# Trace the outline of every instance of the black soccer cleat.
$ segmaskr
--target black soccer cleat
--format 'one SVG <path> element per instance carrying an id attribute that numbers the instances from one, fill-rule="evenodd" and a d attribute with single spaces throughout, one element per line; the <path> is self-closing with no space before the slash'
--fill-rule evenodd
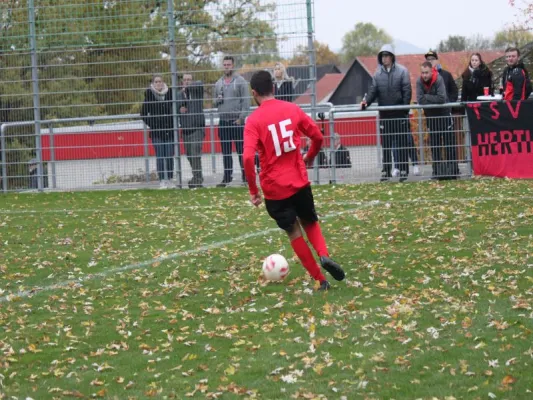
<path id="1" fill-rule="evenodd" d="M 345 273 L 339 264 L 334 261 L 328 257 L 324 256 L 323 255 L 320 259 L 320 260 L 322 267 L 332 275 L 334 279 L 338 281 L 342 281 L 345 277 Z"/>
<path id="2" fill-rule="evenodd" d="M 321 291 L 328 291 L 330 288 L 331 287 L 328 281 L 326 280 L 324 280 L 320 282 L 320 287 L 316 290 Z"/>

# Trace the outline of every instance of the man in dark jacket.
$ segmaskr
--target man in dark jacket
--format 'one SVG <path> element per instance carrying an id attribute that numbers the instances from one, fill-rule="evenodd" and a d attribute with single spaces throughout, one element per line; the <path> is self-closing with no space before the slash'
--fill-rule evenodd
<path id="1" fill-rule="evenodd" d="M 520 58 L 520 52 L 518 48 L 514 47 L 508 47 L 505 52 L 507 66 L 504 70 L 502 77 L 502 85 L 504 92 L 504 100 L 512 100 L 516 101 L 528 99 L 532 91 L 532 87 L 528 72 Z"/>
<path id="2" fill-rule="evenodd" d="M 439 61 L 437 52 L 430 50 L 425 54 L 426 61 L 429 61 L 443 79 L 445 86 L 448 102 L 457 102 L 458 98 L 458 88 L 451 73 L 443 69 Z"/>
<path id="3" fill-rule="evenodd" d="M 455 134 L 453 131 L 453 124 L 449 108 L 430 108 L 424 109 L 428 129 L 430 133 L 430 143 L 433 162 L 433 179 L 456 179 L 459 174 L 457 159 Z M 421 76 L 416 85 L 417 102 L 421 105 L 444 104 L 448 102 L 444 79 L 428 60 L 421 65 Z M 442 159 L 442 152 L 444 146 L 446 158 Z"/>
<path id="4" fill-rule="evenodd" d="M 193 82 L 192 74 L 186 73 L 183 76 L 183 85 L 179 93 L 179 105 L 180 121 L 185 149 L 186 154 L 192 170 L 193 177 L 188 183 L 190 188 L 202 187 L 203 179 L 201 158 L 203 143 L 205 136 L 205 117 L 203 108 L 204 96 L 204 89 L 202 81 Z"/>
<path id="5" fill-rule="evenodd" d="M 349 150 L 341 143 L 341 138 L 339 134 L 335 132 L 334 137 L 334 143 L 335 149 L 332 155 L 330 152 L 330 166 L 335 165 L 335 168 L 350 168 L 352 167 Z M 332 158 L 334 154 L 334 159 Z"/>
<path id="6" fill-rule="evenodd" d="M 395 62 L 395 57 L 392 45 L 388 44 L 383 46 L 378 55 L 378 69 L 374 74 L 368 96 L 361 104 L 364 109 L 377 99 L 380 106 L 410 105 L 412 93 L 409 72 L 405 67 Z M 400 171 L 400 182 L 406 181 L 409 172 L 407 136 L 411 134 L 409 125 L 408 110 L 394 110 L 390 111 L 380 111 L 380 120 L 383 126 L 381 139 L 383 154 L 383 165 L 381 181 L 389 180 L 392 175 L 392 150 L 397 145 L 398 153 L 397 167 Z"/>

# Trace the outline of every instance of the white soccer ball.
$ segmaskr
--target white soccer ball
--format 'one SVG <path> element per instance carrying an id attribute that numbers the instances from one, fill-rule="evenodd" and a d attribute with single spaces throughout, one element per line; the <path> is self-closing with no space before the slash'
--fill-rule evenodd
<path id="1" fill-rule="evenodd" d="M 278 254 L 272 254 L 265 259 L 263 263 L 263 274 L 266 279 L 270 281 L 280 281 L 284 279 L 288 275 L 289 271 L 289 266 L 287 260 L 282 255 Z"/>

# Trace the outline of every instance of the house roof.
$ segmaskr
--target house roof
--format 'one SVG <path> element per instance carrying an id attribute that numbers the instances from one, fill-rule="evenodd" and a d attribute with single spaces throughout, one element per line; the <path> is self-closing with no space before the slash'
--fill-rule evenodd
<path id="1" fill-rule="evenodd" d="M 346 74 L 333 73 L 335 74 L 326 74 L 317 82 L 316 87 L 316 100 L 317 104 L 328 102 L 331 96 L 334 92 Z M 304 94 L 298 97 L 295 101 L 296 104 L 311 104 L 311 90 L 309 87 Z"/>
<path id="2" fill-rule="evenodd" d="M 459 78 L 462 73 L 465 69 L 469 62 L 469 58 L 472 52 L 463 51 L 461 52 L 450 52 L 438 54 L 443 69 L 449 71 L 455 79 Z M 423 54 L 414 54 L 410 55 L 400 55 L 396 56 L 396 62 L 407 68 L 409 72 L 413 91 L 414 94 L 416 90 L 416 81 L 420 75 L 420 64 L 425 60 Z M 378 61 L 376 56 L 356 57 L 356 59 L 366 70 L 372 76 L 378 67 Z M 504 55 L 504 51 L 482 51 L 481 54 L 484 60 L 487 64 Z"/>
<path id="3" fill-rule="evenodd" d="M 296 96 L 304 94 L 309 87 L 310 83 L 310 70 L 309 66 L 287 66 L 287 74 L 295 79 L 295 92 Z M 317 82 L 323 78 L 327 74 L 340 74 L 339 68 L 334 64 L 316 65 L 316 80 Z M 247 81 L 250 81 L 251 77 L 256 70 L 261 68 L 256 68 L 252 70 L 247 69 L 246 71 L 243 70 L 241 74 Z"/>

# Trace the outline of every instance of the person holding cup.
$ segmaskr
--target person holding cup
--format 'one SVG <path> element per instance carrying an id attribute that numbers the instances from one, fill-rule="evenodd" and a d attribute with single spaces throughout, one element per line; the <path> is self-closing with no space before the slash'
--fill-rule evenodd
<path id="1" fill-rule="evenodd" d="M 462 75 L 461 102 L 476 101 L 479 96 L 494 96 L 494 91 L 493 76 L 492 72 L 483 61 L 481 55 L 478 53 L 473 53 L 470 57 L 469 64 Z"/>

